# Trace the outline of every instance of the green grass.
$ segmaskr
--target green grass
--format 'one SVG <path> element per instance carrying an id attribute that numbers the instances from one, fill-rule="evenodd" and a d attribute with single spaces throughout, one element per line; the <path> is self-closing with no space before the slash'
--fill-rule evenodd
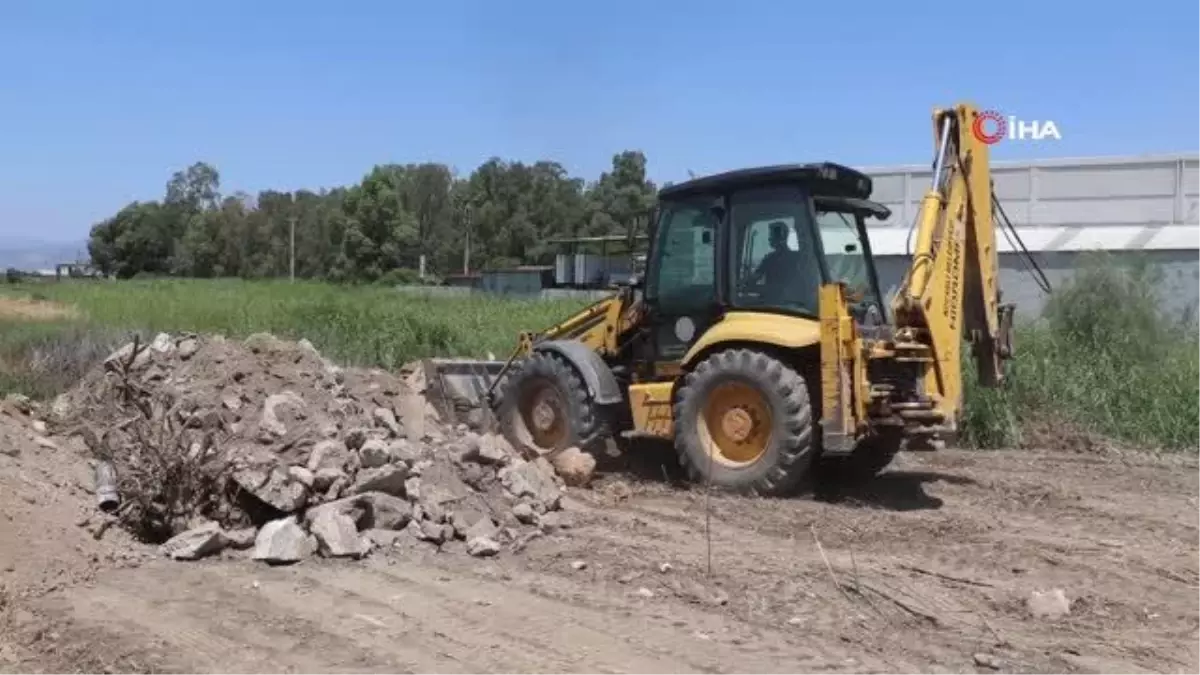
<path id="1" fill-rule="evenodd" d="M 68 282 L 8 286 L 0 290 L 71 305 L 82 312 L 81 318 L 31 323 L 0 317 L 0 391 L 21 391 L 41 398 L 60 391 L 136 330 L 148 334 L 160 331 L 218 332 L 239 338 L 262 330 L 291 339 L 307 338 L 328 356 L 342 363 L 394 369 L 410 361 L 428 356 L 507 357 L 518 331 L 543 328 L 585 305 L 582 301 L 528 301 L 492 297 L 417 297 L 376 286 L 343 287 L 311 282 L 275 282 L 157 280 L 114 283 Z M 1016 446 L 1030 423 L 1057 423 L 1145 447 L 1195 450 L 1200 443 L 1200 352 L 1194 321 L 1162 316 L 1151 296 L 1155 281 L 1143 270 L 1123 270 L 1101 260 L 1081 272 L 1074 283 L 1055 290 L 1044 320 L 1019 326 L 1008 385 L 998 390 L 979 389 L 969 377 L 963 439 L 969 445 L 983 448 Z"/>
<path id="2" fill-rule="evenodd" d="M 506 358 L 515 347 L 518 332 L 544 328 L 587 304 L 581 301 L 528 301 L 474 296 L 445 298 L 417 297 L 376 286 L 339 286 L 317 283 L 175 280 L 155 280 L 112 283 L 73 281 L 5 286 L 0 292 L 60 303 L 79 309 L 82 316 L 74 319 L 34 322 L 0 315 L 0 392 L 13 391 L 44 399 L 64 390 L 136 331 L 147 338 L 158 332 L 191 331 L 241 337 L 263 331 L 291 339 L 307 338 L 325 355 L 342 364 L 395 369 L 410 361 L 431 356 L 486 357 Z"/>
<path id="3" fill-rule="evenodd" d="M 1016 358 L 1011 361 L 1008 382 L 1001 390 L 979 389 L 972 378 L 968 380 L 965 432 L 967 442 L 978 447 L 1005 447 L 1020 443 L 1022 430 L 1035 423 L 1096 434 L 1147 448 L 1196 451 L 1200 443 L 1200 344 L 1194 315 L 1174 317 L 1161 312 L 1153 294 L 1158 282 L 1147 267 L 1118 268 L 1108 257 L 1097 257 L 1067 284 L 1055 289 L 1041 321 L 1022 325 L 1016 335 Z"/>
<path id="4" fill-rule="evenodd" d="M 443 298 L 413 296 L 376 286 L 340 286 L 311 282 L 273 282 L 169 280 L 110 283 L 68 282 L 15 288 L 39 298 L 76 306 L 86 314 L 86 324 L 112 330 L 216 332 L 239 337 L 262 331 L 293 339 L 307 338 L 326 355 L 343 363 L 395 368 L 411 360 L 435 355 L 482 357 L 489 352 L 506 357 L 513 348 L 519 331 L 543 328 L 587 303 L 579 301 L 528 301 L 474 296 Z"/>

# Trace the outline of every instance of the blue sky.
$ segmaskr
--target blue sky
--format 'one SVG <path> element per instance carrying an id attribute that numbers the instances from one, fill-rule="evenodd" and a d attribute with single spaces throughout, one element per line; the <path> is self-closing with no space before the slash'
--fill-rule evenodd
<path id="1" fill-rule="evenodd" d="M 225 191 L 310 188 L 355 182 L 375 163 L 434 160 L 466 172 L 491 155 L 523 160 L 556 158 L 576 174 L 594 178 L 622 148 L 646 151 L 652 177 L 660 182 L 745 165 L 823 159 L 870 166 L 927 162 L 931 144 L 929 109 L 965 98 L 1026 120 L 1054 120 L 1063 140 L 998 144 L 993 159 L 1197 151 L 1200 126 L 1197 3 L 1193 0 L 1148 0 L 1134 10 L 1106 3 L 1026 1 L 961 3 L 863 0 L 855 2 L 661 0 L 585 2 L 446 0 L 436 2 L 223 0 L 197 2 L 6 0 L 0 4 L 0 238 L 82 239 L 93 224 L 133 199 L 158 199 L 171 172 L 200 159 L 217 165 Z"/>

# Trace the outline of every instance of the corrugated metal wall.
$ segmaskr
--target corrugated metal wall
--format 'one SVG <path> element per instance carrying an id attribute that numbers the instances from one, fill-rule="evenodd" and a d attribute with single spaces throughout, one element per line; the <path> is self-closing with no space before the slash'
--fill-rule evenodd
<path id="1" fill-rule="evenodd" d="M 1164 156 L 999 162 L 993 164 L 996 195 L 1028 246 L 1038 251 L 1129 250 L 1197 250 L 1200 243 L 1200 156 L 1194 153 Z M 904 255 L 907 232 L 917 216 L 921 199 L 932 181 L 930 167 L 910 166 L 864 169 L 874 179 L 874 198 L 894 211 L 888 221 L 873 224 L 872 246 L 882 255 Z"/>
<path id="2" fill-rule="evenodd" d="M 1141 251 L 1137 252 L 1109 252 L 1117 264 L 1133 264 L 1143 259 L 1150 263 L 1160 280 L 1157 288 L 1161 307 L 1173 315 L 1182 316 L 1188 312 L 1196 312 L 1200 305 L 1200 265 L 1195 251 Z M 1015 254 L 1002 254 L 1000 258 L 1001 270 L 1001 286 L 1006 302 L 1016 302 L 1019 318 L 1032 318 L 1041 314 L 1048 299 Z M 1069 280 L 1080 267 L 1086 254 L 1077 252 L 1037 252 L 1034 256 L 1053 288 L 1057 288 Z M 888 296 L 895 290 L 908 266 L 908 260 L 900 256 L 877 257 L 877 267 L 883 292 Z"/>
<path id="3" fill-rule="evenodd" d="M 1089 251 L 1105 250 L 1120 263 L 1134 263 L 1138 258 L 1148 260 L 1160 276 L 1159 295 L 1164 308 L 1177 315 L 1200 306 L 1200 154 L 1190 153 L 1174 155 L 992 163 L 997 196 L 1027 247 L 1031 249 L 1053 285 L 1061 285 L 1073 275 Z M 879 257 L 881 283 L 885 289 L 894 288 L 908 264 L 908 232 L 918 214 L 920 201 L 931 182 L 930 167 L 907 166 L 866 169 L 875 181 L 874 199 L 890 207 L 894 214 L 885 222 L 872 224 L 872 246 Z M 1039 315 L 1046 299 L 1017 256 L 1002 236 L 1000 243 L 1003 287 L 1007 298 L 1016 302 L 1021 316 Z"/>

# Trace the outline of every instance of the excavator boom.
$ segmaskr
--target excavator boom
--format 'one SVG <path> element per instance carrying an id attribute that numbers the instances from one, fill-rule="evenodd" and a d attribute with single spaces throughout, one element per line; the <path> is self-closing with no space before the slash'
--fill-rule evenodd
<path id="1" fill-rule="evenodd" d="M 971 345 L 979 381 L 983 386 L 996 387 L 1003 381 L 1003 360 L 1011 356 L 1012 305 L 1001 305 L 994 198 L 988 146 L 972 133 L 980 112 L 968 103 L 953 108 L 935 110 L 933 117 L 936 153 L 930 189 L 923 198 L 910 269 L 902 281 L 892 304 L 896 342 L 923 345 L 928 357 L 922 379 L 924 391 L 944 420 L 952 422 L 961 413 L 963 391 L 962 348 L 964 341 Z"/>

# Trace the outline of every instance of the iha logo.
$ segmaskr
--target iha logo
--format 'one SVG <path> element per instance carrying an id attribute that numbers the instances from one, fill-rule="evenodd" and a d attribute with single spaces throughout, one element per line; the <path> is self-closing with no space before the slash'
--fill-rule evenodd
<path id="1" fill-rule="evenodd" d="M 1044 121 L 1038 120 L 1028 121 L 1019 119 L 1014 116 L 1004 116 L 993 110 L 987 110 L 979 113 L 972 124 L 972 133 L 980 142 L 990 145 L 995 144 L 1002 140 L 1029 140 L 1040 141 L 1049 139 L 1061 140 L 1061 135 L 1055 122 L 1048 120 Z"/>

